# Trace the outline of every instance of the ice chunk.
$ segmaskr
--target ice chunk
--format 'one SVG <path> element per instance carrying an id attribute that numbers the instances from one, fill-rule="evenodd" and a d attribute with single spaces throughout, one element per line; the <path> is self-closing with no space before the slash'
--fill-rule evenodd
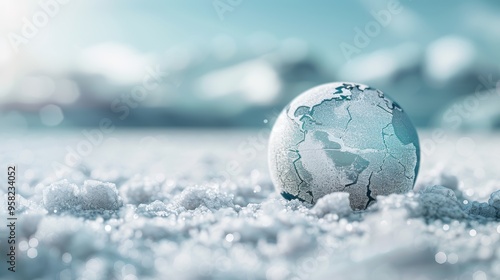
<path id="1" fill-rule="evenodd" d="M 222 193 L 218 191 L 211 188 L 201 187 L 189 187 L 182 192 L 177 198 L 176 203 L 179 206 L 183 207 L 188 210 L 193 210 L 201 206 L 205 206 L 212 210 L 216 210 L 222 208 L 230 207 L 234 207 L 232 194 Z"/>
<path id="2" fill-rule="evenodd" d="M 490 205 L 498 210 L 500 210 L 500 190 L 499 190 L 497 191 L 496 191 L 491 194 L 488 202 L 489 204 Z"/>
<path id="3" fill-rule="evenodd" d="M 496 209 L 487 203 L 485 202 L 482 203 L 474 201 L 473 202 L 469 204 L 468 210 L 469 214 L 489 218 L 495 218 L 496 216 Z"/>
<path id="4" fill-rule="evenodd" d="M 427 218 L 434 219 L 441 219 L 445 220 L 452 219 L 462 219 L 467 216 L 457 199 L 453 190 L 446 188 L 442 186 L 432 186 L 423 189 L 420 195 L 419 199 L 421 215 Z"/>
<path id="5" fill-rule="evenodd" d="M 46 209 L 51 212 L 55 212 L 63 210 L 75 209 L 77 207 L 81 204 L 80 197 L 79 195 L 80 191 L 76 184 L 69 183 L 66 179 L 58 182 L 53 183 L 43 190 L 43 203 Z"/>
<path id="6" fill-rule="evenodd" d="M 423 189 L 422 193 L 429 194 L 434 194 L 442 196 L 444 196 L 453 200 L 457 200 L 457 198 L 454 192 L 450 189 L 446 187 L 438 185 L 434 185 L 436 186 L 430 186 Z"/>
<path id="7" fill-rule="evenodd" d="M 83 209 L 90 210 L 116 210 L 120 208 L 123 204 L 122 200 L 118 193 L 115 184 L 111 183 L 104 183 L 99 181 L 91 180 L 85 181 L 82 189 L 80 193 L 81 194 L 82 202 Z"/>
<path id="8" fill-rule="evenodd" d="M 172 211 L 164 202 L 157 200 L 149 204 L 140 204 L 137 208 L 137 213 L 148 217 L 161 216 L 169 216 L 169 215 L 174 213 L 175 214 L 177 212 Z"/>
<path id="9" fill-rule="evenodd" d="M 66 211 L 70 210 L 74 211 L 79 210 L 117 210 L 123 203 L 114 184 L 91 180 L 84 181 L 83 187 L 79 187 L 75 184 L 69 183 L 66 179 L 52 184 L 43 190 L 43 203 L 45 208 L 51 212 Z"/>
<path id="10" fill-rule="evenodd" d="M 322 217 L 329 213 L 334 214 L 341 216 L 346 216 L 352 213 L 352 210 L 350 204 L 349 197 L 349 193 L 340 192 L 336 192 L 338 193 L 333 193 L 326 195 L 318 200 L 312 209 L 311 212 L 318 217 Z"/>

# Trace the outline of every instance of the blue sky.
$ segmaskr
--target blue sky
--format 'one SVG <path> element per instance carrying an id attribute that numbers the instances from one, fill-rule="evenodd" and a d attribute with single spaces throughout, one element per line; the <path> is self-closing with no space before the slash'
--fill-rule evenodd
<path id="1" fill-rule="evenodd" d="M 61 57 L 71 58 L 79 49 L 103 42 L 111 41 L 126 44 L 144 52 L 161 52 L 175 45 L 185 43 L 204 45 L 214 37 L 221 33 L 241 41 L 255 33 L 265 33 L 279 40 L 291 37 L 301 38 L 311 44 L 314 48 L 328 53 L 335 61 L 342 58 L 339 48 L 341 42 L 352 43 L 355 27 L 362 28 L 373 19 L 370 11 L 380 11 L 387 8 L 389 1 L 247 1 L 243 0 L 230 11 L 226 12 L 222 21 L 218 15 L 213 1 L 83 1 L 73 0 L 61 8 L 60 12 L 39 35 L 32 47 L 34 52 Z M 421 1 L 401 0 L 402 13 L 394 16 L 393 21 L 388 27 L 383 29 L 364 51 L 370 51 L 403 41 L 412 41 L 424 44 L 442 36 L 450 34 L 472 37 L 482 46 L 484 41 L 493 40 L 489 34 L 483 34 L 486 30 L 464 19 L 473 14 L 485 15 L 494 18 L 499 11 L 499 6 L 496 1 Z M 3 30 L 4 36 L 21 28 L 23 16 L 30 17 L 37 8 L 36 5 L 12 20 L 16 23 L 8 30 Z"/>
<path id="2" fill-rule="evenodd" d="M 68 0 L 68 4 L 60 4 L 57 11 L 16 53 L 9 42 L 13 34 L 21 35 L 27 21 L 32 22 L 44 7 L 41 3 L 54 3 L 61 0 L 27 1 L 5 0 L 0 3 L 0 103 L 18 102 L 30 104 L 49 102 L 72 104 L 79 96 L 92 95 L 100 102 L 120 95 L 122 88 L 139 83 L 147 67 L 161 65 L 167 71 L 183 75 L 187 85 L 179 90 L 183 94 L 169 95 L 163 88 L 153 95 L 164 101 L 152 98 L 147 105 L 155 106 L 159 104 L 199 112 L 199 106 L 208 107 L 204 98 L 212 97 L 214 107 L 209 109 L 216 113 L 228 108 L 242 111 L 251 105 L 271 104 L 286 94 L 287 98 L 297 94 L 296 89 L 284 90 L 295 81 L 267 75 L 271 93 L 268 99 L 255 100 L 256 92 L 263 96 L 266 91 L 259 87 L 240 93 L 241 85 L 225 82 L 243 77 L 248 69 L 252 79 L 260 74 L 259 79 L 250 81 L 252 85 L 263 84 L 262 72 L 280 75 L 280 65 L 252 61 L 271 53 L 292 56 L 286 46 L 304 50 L 308 60 L 319 70 L 307 78 L 310 84 L 338 79 L 361 82 L 397 92 L 391 83 L 391 77 L 410 69 L 417 78 L 407 100 L 401 97 L 401 103 L 413 105 L 420 97 L 418 90 L 426 81 L 425 71 L 446 82 L 464 71 L 477 75 L 475 70 L 480 69 L 487 73 L 499 72 L 500 58 L 500 1 L 484 0 L 475 1 L 465 0 L 420 1 L 410 0 L 307 1 L 303 0 L 274 1 L 254 0 L 152 1 L 124 0 Z M 375 22 L 373 13 L 390 14 L 386 27 L 380 27 L 365 46 L 355 45 L 357 29 L 364 30 Z M 68 80 L 74 73 L 96 75 L 110 81 L 110 86 L 98 84 L 99 78 L 93 81 L 100 90 L 76 87 Z M 446 89 L 447 95 L 434 95 L 430 103 L 438 99 L 443 103 L 453 97 L 453 89 Z M 341 48 L 347 44 L 358 49 L 350 61 Z M 203 95 L 200 85 L 213 85 L 220 92 Z M 395 4 L 399 13 L 388 13 Z M 68 97 L 67 91 L 75 88 L 74 93 Z"/>

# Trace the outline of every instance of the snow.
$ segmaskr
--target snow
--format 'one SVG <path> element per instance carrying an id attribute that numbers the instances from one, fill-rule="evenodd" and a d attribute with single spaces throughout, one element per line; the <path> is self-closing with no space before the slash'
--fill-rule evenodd
<path id="1" fill-rule="evenodd" d="M 323 217 L 327 214 L 331 213 L 332 214 L 336 214 L 340 216 L 347 216 L 353 212 L 350 206 L 349 197 L 349 193 L 340 192 L 336 193 L 329 194 L 319 199 L 317 203 L 312 207 L 311 212 L 319 217 Z"/>
<path id="2" fill-rule="evenodd" d="M 498 210 L 500 210 L 500 190 L 498 190 L 491 194 L 489 201 L 488 200 L 489 205 L 490 205 Z"/>
<path id="3" fill-rule="evenodd" d="M 210 188 L 204 187 L 189 187 L 183 191 L 182 191 L 174 203 L 179 209 L 194 210 L 200 207 L 205 207 L 211 210 L 217 210 L 223 208 L 234 208 L 233 200 L 233 196 L 226 193 L 222 193 L 216 190 Z"/>
<path id="4" fill-rule="evenodd" d="M 46 209 L 51 212 L 55 212 L 63 210 L 68 210 L 76 208 L 81 205 L 79 194 L 79 188 L 75 184 L 71 183 L 65 180 L 52 184 L 43 190 L 43 203 Z"/>
<path id="5" fill-rule="evenodd" d="M 69 183 L 67 179 L 51 184 L 43 190 L 43 206 L 50 212 L 56 213 L 63 211 L 92 210 L 118 210 L 123 204 L 121 197 L 118 194 L 115 184 L 111 183 L 105 183 L 94 180 L 88 180 L 84 181 L 83 186 L 79 187 L 73 183 Z"/>
<path id="6" fill-rule="evenodd" d="M 267 155 L 265 147 L 254 146 L 254 157 L 239 153 L 238 146 L 259 131 L 154 131 L 114 131 L 112 141 L 105 141 L 60 179 L 56 176 L 50 162 L 64 159 L 64 147 L 79 140 L 79 134 L 70 133 L 51 135 L 43 133 L 6 138 L 0 151 L 5 162 L 16 162 L 19 150 L 28 150 L 33 154 L 32 161 L 18 164 L 18 250 L 18 270 L 15 274 L 7 271 L 5 254 L 0 255 L 0 279 L 13 279 L 260 279 L 496 279 L 500 277 L 500 198 L 497 157 L 500 135 L 466 135 L 475 141 L 477 150 L 467 156 L 453 145 L 465 135 L 448 134 L 448 142 L 438 143 L 435 150 L 423 154 L 421 171 L 414 192 L 377 197 L 377 202 L 364 211 L 351 211 L 347 193 L 336 193 L 325 196 L 313 205 L 294 200 L 288 202 L 275 192 L 267 171 Z M 0 216 L 6 215 L 5 189 L 0 189 Z M 228 162 L 238 162 L 237 171 L 227 172 Z M 432 133 L 421 132 L 422 143 L 432 138 Z M 142 145 L 144 136 L 156 138 L 146 146 Z M 0 236 L 7 236 L 6 227 L 0 227 Z"/>
<path id="7" fill-rule="evenodd" d="M 441 219 L 447 221 L 455 219 L 460 220 L 466 218 L 466 213 L 462 209 L 460 202 L 458 202 L 456 197 L 453 191 L 442 186 L 432 186 L 424 189 L 420 195 L 419 200 L 420 208 L 421 212 L 420 214 L 424 217 L 434 219 Z"/>
<path id="8" fill-rule="evenodd" d="M 149 178 L 142 178 L 139 176 L 134 176 L 133 178 L 126 182 L 120 191 L 121 194 L 124 198 L 126 203 L 137 204 L 152 202 L 152 201 L 163 198 L 163 194 L 160 183 L 153 180 Z"/>
<path id="9" fill-rule="evenodd" d="M 99 181 L 93 180 L 88 180 L 84 182 L 84 184 L 81 193 L 82 201 L 82 205 L 84 210 L 117 210 L 123 205 L 121 197 L 118 194 L 115 184 L 111 183 L 104 183 Z"/>

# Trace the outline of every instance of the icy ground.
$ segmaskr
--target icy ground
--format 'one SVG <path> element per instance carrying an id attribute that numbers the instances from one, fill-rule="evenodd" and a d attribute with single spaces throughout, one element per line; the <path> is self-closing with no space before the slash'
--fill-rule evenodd
<path id="1" fill-rule="evenodd" d="M 5 248 L 8 228 L 0 226 L 0 279 L 317 279 L 500 279 L 500 193 L 491 194 L 500 189 L 499 161 L 500 135 L 464 135 L 446 134 L 446 142 L 430 132 L 420 133 L 423 150 L 421 170 L 415 191 L 403 196 L 378 197 L 377 203 L 364 212 L 351 212 L 346 194 L 334 194 L 323 198 L 313 207 L 297 201 L 286 201 L 274 192 L 267 170 L 267 152 L 263 138 L 269 131 L 164 131 L 138 130 L 107 135 L 102 143 L 93 147 L 89 155 L 82 157 L 82 164 L 64 173 L 54 174 L 53 161 L 63 163 L 67 145 L 73 149 L 85 138 L 80 132 L 36 132 L 21 136 L 3 136 L 0 154 L 2 170 L 10 163 L 18 164 L 18 257 L 17 273 L 7 271 Z M 6 170 L 0 173 L 1 190 L 0 215 L 3 224 L 6 216 Z"/>

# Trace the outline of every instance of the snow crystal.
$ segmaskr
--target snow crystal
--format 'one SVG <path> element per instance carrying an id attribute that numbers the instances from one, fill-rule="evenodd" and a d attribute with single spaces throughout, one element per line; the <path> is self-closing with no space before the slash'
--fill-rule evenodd
<path id="1" fill-rule="evenodd" d="M 271 278 L 310 279 L 397 279 L 403 276 L 409 279 L 478 278 L 500 279 L 500 231 L 500 193 L 494 180 L 498 172 L 497 153 L 490 152 L 497 146 L 500 136 L 490 136 L 478 141 L 477 159 L 452 158 L 454 153 L 440 147 L 424 158 L 419 178 L 419 189 L 405 194 L 377 195 L 377 202 L 364 211 L 351 211 L 347 193 L 328 194 L 312 205 L 296 200 L 286 201 L 272 187 L 267 169 L 265 152 L 256 153 L 255 158 L 247 158 L 234 152 L 242 140 L 255 135 L 235 134 L 231 143 L 231 133 L 226 132 L 209 140 L 197 132 L 188 137 L 171 133 L 170 144 L 159 143 L 137 156 L 136 150 L 138 146 L 133 134 L 125 133 L 119 149 L 109 149 L 103 143 L 102 150 L 84 159 L 89 170 L 68 173 L 61 182 L 44 176 L 52 172 L 51 166 L 44 163 L 59 159 L 58 153 L 72 138 L 15 140 L 39 146 L 31 149 L 42 161 L 27 167 L 39 175 L 20 191 L 17 234 L 19 267 L 15 279 L 232 279 L 238 278 L 261 279 Z M 190 173 L 200 155 L 217 154 L 213 161 L 196 171 L 200 176 L 194 178 L 181 175 Z M 241 165 L 240 173 L 232 175 L 224 174 L 224 167 L 234 159 Z M 94 182 L 119 169 L 120 179 L 114 186 L 107 180 Z M 7 273 L 5 255 L 0 257 L 0 279 L 10 279 Z M 185 172 L 176 173 L 172 170 L 184 162 L 189 163 Z M 0 215 L 6 212 L 5 201 L 0 201 Z M 0 227 L 0 236 L 8 236 L 7 227 Z M 156 176 L 165 171 L 162 181 Z M 465 197 L 461 193 L 470 190 Z M 118 163 L 113 158 L 123 159 Z"/>
<path id="2" fill-rule="evenodd" d="M 421 215 L 427 218 L 434 219 L 441 219 L 445 220 L 452 219 L 464 219 L 467 215 L 463 210 L 460 203 L 457 200 L 455 193 L 450 189 L 446 188 L 442 186 L 429 186 L 431 187 L 424 188 L 421 192 L 419 198 Z"/>
<path id="3" fill-rule="evenodd" d="M 493 192 L 490 197 L 488 202 L 489 204 L 490 205 L 498 210 L 500 210 L 500 190 Z"/>
<path id="4" fill-rule="evenodd" d="M 467 205 L 466 210 L 468 210 L 469 214 L 474 215 L 481 216 L 487 218 L 495 218 L 496 216 L 496 209 L 485 202 L 481 203 L 475 201 Z"/>
<path id="5" fill-rule="evenodd" d="M 234 207 L 232 194 L 222 193 L 216 190 L 210 188 L 200 187 L 188 187 L 179 195 L 175 202 L 179 207 L 183 207 L 187 210 L 193 210 L 201 206 L 204 206 L 210 209 L 214 210 L 226 207 Z"/>
<path id="6" fill-rule="evenodd" d="M 311 212 L 315 215 L 319 217 L 323 217 L 327 214 L 336 214 L 340 216 L 346 216 L 352 213 L 352 211 L 349 200 L 349 193 L 340 192 L 338 193 L 332 193 L 325 196 L 319 199 L 312 209 Z"/>
<path id="7" fill-rule="evenodd" d="M 157 200 L 149 204 L 140 204 L 137 208 L 137 213 L 147 217 L 162 216 L 167 216 L 171 214 L 177 214 L 177 212 L 173 210 L 173 207 L 170 207 L 161 201 Z"/>
<path id="8" fill-rule="evenodd" d="M 91 180 L 85 181 L 82 189 L 80 193 L 82 199 L 82 203 L 83 209 L 88 210 L 116 210 L 120 208 L 123 204 L 115 185 L 112 183 L 104 183 L 99 181 Z"/>
<path id="9" fill-rule="evenodd" d="M 56 213 L 60 211 L 93 210 L 116 210 L 122 206 L 122 201 L 114 184 L 91 180 L 84 181 L 83 186 L 79 188 L 76 184 L 70 183 L 66 180 L 63 180 L 52 184 L 43 190 L 43 203 L 45 208 L 50 212 Z"/>
<path id="10" fill-rule="evenodd" d="M 43 203 L 46 209 L 51 212 L 55 212 L 65 210 L 74 209 L 81 205 L 81 201 L 79 195 L 80 191 L 77 185 L 70 183 L 66 180 L 63 180 L 52 184 L 43 190 Z"/>
<path id="11" fill-rule="evenodd" d="M 124 184 L 120 189 L 120 193 L 124 199 L 126 203 L 136 204 L 147 203 L 152 202 L 156 200 L 161 200 L 164 198 L 162 190 L 162 185 L 158 182 L 149 178 L 142 178 L 139 176 L 135 176 Z"/>

